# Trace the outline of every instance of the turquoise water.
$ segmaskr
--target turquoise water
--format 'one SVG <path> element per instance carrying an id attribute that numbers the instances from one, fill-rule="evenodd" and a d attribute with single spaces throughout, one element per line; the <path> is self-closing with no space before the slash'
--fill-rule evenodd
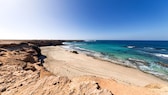
<path id="1" fill-rule="evenodd" d="M 69 48 L 74 49 L 80 52 L 85 53 L 89 55 L 101 58 L 105 60 L 115 61 L 117 63 L 131 67 L 136 68 L 144 72 L 150 73 L 163 79 L 164 79 L 168 80 L 168 41 L 111 41 L 107 40 L 109 41 L 102 40 L 104 41 L 99 40 L 101 41 L 94 41 L 76 42 L 66 43 L 64 44 L 68 44 Z"/>

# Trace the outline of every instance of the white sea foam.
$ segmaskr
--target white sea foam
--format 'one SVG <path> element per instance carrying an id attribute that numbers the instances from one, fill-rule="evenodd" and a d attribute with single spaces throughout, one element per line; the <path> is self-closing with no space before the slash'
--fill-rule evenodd
<path id="1" fill-rule="evenodd" d="M 63 42 L 64 45 L 70 45 L 72 43 L 68 42 Z"/>
<path id="2" fill-rule="evenodd" d="M 134 61 L 126 60 L 116 59 L 111 57 L 111 56 L 101 54 L 100 52 L 96 52 L 91 50 L 86 49 L 74 46 L 74 44 L 71 44 L 63 46 L 65 48 L 71 50 L 75 50 L 81 53 L 97 58 L 108 61 L 114 63 L 129 67 L 136 68 L 144 72 L 154 75 L 163 79 L 164 79 L 168 80 L 168 76 L 166 74 L 160 73 L 151 66 L 153 65 L 148 66 L 144 64 L 146 62 L 142 60 L 134 59 L 135 60 L 131 59 Z M 155 54 L 155 56 L 161 57 L 168 58 L 168 54 Z M 158 68 L 156 69 L 161 68 L 163 70 L 167 71 L 167 69 L 159 65 L 151 63 L 152 64 L 157 66 L 154 66 Z M 129 48 L 133 48 L 136 46 L 133 46 Z M 161 67 L 158 67 L 159 66 Z"/>
<path id="3" fill-rule="evenodd" d="M 75 49 L 82 51 L 90 51 L 88 50 L 83 48 L 77 47 L 72 47 Z"/>
<path id="4" fill-rule="evenodd" d="M 147 67 L 149 66 L 141 65 L 143 66 L 139 66 L 139 69 L 143 71 L 151 71 L 151 68 Z"/>
<path id="5" fill-rule="evenodd" d="M 166 58 L 168 58 L 168 54 L 155 54 L 155 56 Z"/>
<path id="6" fill-rule="evenodd" d="M 68 45 L 64 45 L 60 47 L 66 48 L 70 48 L 70 46 Z"/>
<path id="7" fill-rule="evenodd" d="M 135 48 L 135 46 L 127 46 L 127 48 Z"/>

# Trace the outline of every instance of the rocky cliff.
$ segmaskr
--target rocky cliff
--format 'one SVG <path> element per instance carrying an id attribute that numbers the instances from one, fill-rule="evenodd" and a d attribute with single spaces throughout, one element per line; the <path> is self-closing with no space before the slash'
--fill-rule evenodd
<path id="1" fill-rule="evenodd" d="M 46 70 L 45 69 L 42 65 L 42 61 L 40 63 L 39 60 L 42 60 L 41 56 L 46 56 L 41 54 L 41 50 L 38 46 L 58 45 L 62 44 L 62 41 L 39 41 L 35 40 L 37 41 L 14 41 L 11 43 L 6 41 L 6 43 L 1 41 L 0 48 L 0 95 L 112 95 L 112 92 L 108 90 L 101 87 L 97 82 L 93 80 L 81 81 L 71 80 L 64 76 L 58 76 L 54 75 Z"/>

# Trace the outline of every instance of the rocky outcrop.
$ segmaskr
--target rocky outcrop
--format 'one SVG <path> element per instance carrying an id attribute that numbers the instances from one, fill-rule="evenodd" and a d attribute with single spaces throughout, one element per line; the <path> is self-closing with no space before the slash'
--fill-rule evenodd
<path id="1" fill-rule="evenodd" d="M 62 45 L 62 43 L 65 41 L 59 40 L 31 40 L 33 41 L 29 41 L 27 42 L 38 46 L 49 46 Z"/>
<path id="2" fill-rule="evenodd" d="M 80 81 L 82 82 L 73 81 L 66 77 L 56 76 L 49 72 L 42 66 L 40 62 L 38 62 L 40 57 L 42 56 L 40 48 L 37 46 L 54 45 L 55 45 L 55 41 L 50 43 L 43 41 L 39 43 L 38 42 L 40 41 L 34 42 L 33 40 L 33 44 L 30 40 L 30 42 L 21 43 L 7 44 L 0 45 L 0 95 L 112 95 L 112 93 L 108 90 L 104 89 L 99 86 L 99 84 L 94 81 L 84 81 L 86 82 Z"/>
<path id="3" fill-rule="evenodd" d="M 0 67 L 0 92 L 2 95 L 6 95 L 6 93 L 10 93 L 8 94 L 11 95 L 13 90 L 22 88 L 25 84 L 25 86 L 30 84 L 31 83 L 37 82 L 40 78 L 40 70 L 43 70 L 44 68 L 40 66 L 38 66 L 39 62 L 38 61 L 38 52 L 34 49 L 27 43 L 18 43 L 16 44 L 1 44 L 0 47 Z"/>
<path id="4" fill-rule="evenodd" d="M 126 85 L 117 83 L 115 80 L 97 77 L 95 76 L 81 76 L 70 79 L 68 77 L 64 76 L 53 75 L 53 74 L 49 72 L 43 67 L 39 61 L 39 57 L 41 57 L 42 56 L 40 48 L 37 46 L 44 46 L 48 44 L 47 42 L 35 43 L 30 42 L 32 41 L 28 41 L 24 42 L 20 42 L 13 44 L 0 44 L 0 95 L 138 95 L 167 95 L 168 87 L 157 84 L 150 84 L 146 86 L 143 88 L 131 86 Z M 54 43 L 56 42 L 52 42 L 50 43 Z M 138 61 L 136 62 L 140 62 L 142 61 Z M 49 44 L 52 45 L 54 44 Z"/>
<path id="5" fill-rule="evenodd" d="M 12 43 L 13 45 L 18 44 L 25 43 L 29 44 L 27 43 L 32 44 L 39 46 L 49 46 L 62 45 L 62 43 L 65 41 L 63 40 L 0 40 L 0 47 L 2 47 L 9 46 L 9 43 L 11 47 Z"/>
<path id="6" fill-rule="evenodd" d="M 45 77 L 41 79 L 40 79 L 36 82 L 32 83 L 28 85 L 26 85 L 16 84 L 17 88 L 19 86 L 23 86 L 19 89 L 12 89 L 9 93 L 9 91 L 4 92 L 4 95 L 112 95 L 110 91 L 103 89 L 97 87 L 100 86 L 96 83 L 92 81 L 87 82 L 83 82 L 79 83 L 73 82 L 69 79 L 66 77 L 55 76 L 51 75 L 52 76 Z"/>

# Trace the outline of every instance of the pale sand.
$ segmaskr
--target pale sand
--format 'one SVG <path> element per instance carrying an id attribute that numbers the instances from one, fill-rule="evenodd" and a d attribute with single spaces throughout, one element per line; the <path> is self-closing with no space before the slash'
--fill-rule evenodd
<path id="1" fill-rule="evenodd" d="M 163 85 L 168 85 L 168 81 L 164 81 L 152 75 L 148 74 L 147 74 L 136 69 L 126 67 L 114 64 L 114 63 L 104 61 L 92 58 L 93 57 L 89 57 L 83 54 L 75 54 L 68 51 L 61 47 L 57 46 L 50 46 L 48 47 L 41 47 L 42 51 L 42 54 L 46 55 L 47 57 L 45 60 L 44 66 L 51 72 L 57 75 L 64 76 L 68 76 L 69 78 L 73 78 L 79 76 L 86 75 L 90 75 L 102 77 L 110 78 L 120 82 L 137 86 L 144 86 L 148 84 L 154 83 L 165 84 Z"/>

